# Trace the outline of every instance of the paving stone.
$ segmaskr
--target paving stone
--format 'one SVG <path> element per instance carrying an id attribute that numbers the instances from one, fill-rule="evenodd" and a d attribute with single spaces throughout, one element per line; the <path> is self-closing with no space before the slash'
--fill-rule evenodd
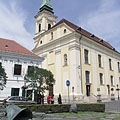
<path id="1" fill-rule="evenodd" d="M 63 120 L 63 118 L 45 118 L 42 120 Z M 65 118 L 65 120 L 66 120 L 66 119 Z"/>

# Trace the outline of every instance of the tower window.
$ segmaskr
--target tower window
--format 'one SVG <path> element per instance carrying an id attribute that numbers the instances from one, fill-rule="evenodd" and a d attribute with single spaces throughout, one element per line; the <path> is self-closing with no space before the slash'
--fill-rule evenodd
<path id="1" fill-rule="evenodd" d="M 42 40 L 41 39 L 40 44 L 42 44 Z"/>
<path id="2" fill-rule="evenodd" d="M 41 30 L 41 24 L 39 24 L 39 33 Z"/>
<path id="3" fill-rule="evenodd" d="M 48 24 L 48 30 L 51 28 L 51 24 Z"/>
<path id="4" fill-rule="evenodd" d="M 67 31 L 68 30 L 64 29 L 64 34 L 67 32 Z"/>
<path id="5" fill-rule="evenodd" d="M 53 32 L 51 32 L 51 40 L 53 40 Z"/>

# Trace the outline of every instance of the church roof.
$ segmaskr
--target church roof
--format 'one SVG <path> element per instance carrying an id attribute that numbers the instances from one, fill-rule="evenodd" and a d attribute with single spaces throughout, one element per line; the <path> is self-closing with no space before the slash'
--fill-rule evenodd
<path id="1" fill-rule="evenodd" d="M 51 28 L 53 28 L 63 23 L 64 23 L 77 32 L 87 37 L 88 38 L 89 38 L 94 41 L 104 46 L 117 52 L 115 49 L 115 48 L 112 47 L 109 43 L 98 37 L 93 34 L 91 34 L 91 33 L 76 25 L 70 22 L 65 19 L 63 19 L 60 21 Z"/>
<path id="2" fill-rule="evenodd" d="M 38 55 L 36 55 L 27 49 L 22 46 L 16 42 L 12 40 L 8 40 L 6 39 L 0 38 L 0 51 L 4 52 L 15 53 L 23 55 L 36 56 Z"/>

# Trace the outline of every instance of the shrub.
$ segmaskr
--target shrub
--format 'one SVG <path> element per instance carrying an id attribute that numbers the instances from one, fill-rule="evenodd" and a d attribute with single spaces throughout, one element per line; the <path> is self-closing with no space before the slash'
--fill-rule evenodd
<path id="1" fill-rule="evenodd" d="M 49 112 L 56 113 L 69 112 L 70 106 L 72 105 L 68 104 L 64 104 L 60 105 L 61 104 L 50 105 L 46 104 L 42 105 L 41 104 L 37 104 L 35 105 L 19 105 L 19 107 L 23 108 L 27 108 L 31 110 L 32 111 L 39 112 L 43 112 L 48 113 Z M 104 112 L 105 110 L 105 104 L 77 104 L 77 107 L 78 111 L 83 111 L 98 112 Z"/>

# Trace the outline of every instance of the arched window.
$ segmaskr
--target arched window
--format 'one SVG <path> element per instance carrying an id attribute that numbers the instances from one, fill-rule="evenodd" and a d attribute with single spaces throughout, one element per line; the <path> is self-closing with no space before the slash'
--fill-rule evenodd
<path id="1" fill-rule="evenodd" d="M 39 33 L 41 30 L 41 24 L 39 24 Z"/>
<path id="2" fill-rule="evenodd" d="M 64 54 L 64 66 L 68 65 L 67 64 L 67 54 Z"/>
<path id="3" fill-rule="evenodd" d="M 48 24 L 48 30 L 51 28 L 51 24 Z"/>
<path id="4" fill-rule="evenodd" d="M 64 34 L 67 32 L 67 31 L 68 30 L 64 29 Z"/>
<path id="5" fill-rule="evenodd" d="M 40 44 L 42 44 L 42 40 L 41 39 Z"/>

